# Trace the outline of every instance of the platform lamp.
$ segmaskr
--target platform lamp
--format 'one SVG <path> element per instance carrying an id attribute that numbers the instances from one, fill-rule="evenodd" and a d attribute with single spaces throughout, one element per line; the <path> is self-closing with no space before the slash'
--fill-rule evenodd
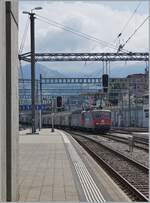
<path id="1" fill-rule="evenodd" d="M 30 36 L 31 52 L 31 91 L 32 107 L 32 132 L 33 134 L 36 133 L 35 116 L 35 33 L 34 35 L 35 27 L 34 29 L 35 22 L 34 24 L 35 17 L 35 13 L 32 12 L 35 10 L 40 10 L 43 8 L 41 7 L 36 7 L 30 10 L 32 11 L 29 12 L 27 11 L 23 11 L 23 14 L 28 14 L 30 17 Z"/>

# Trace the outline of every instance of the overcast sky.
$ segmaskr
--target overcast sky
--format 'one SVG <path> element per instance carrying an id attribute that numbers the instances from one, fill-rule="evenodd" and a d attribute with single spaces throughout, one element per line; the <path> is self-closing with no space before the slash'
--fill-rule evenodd
<path id="1" fill-rule="evenodd" d="M 74 29 L 74 30 L 88 34 L 100 39 L 103 43 L 85 39 L 74 34 L 59 28 L 53 25 L 43 22 L 44 18 L 37 17 L 41 19 L 36 19 L 36 52 L 117 52 L 109 46 L 111 42 L 115 47 L 119 44 L 118 40 L 115 40 L 118 34 L 119 34 L 137 6 L 138 4 L 139 6 L 138 10 L 129 23 L 122 34 L 121 43 L 124 43 L 128 38 L 143 21 L 148 15 L 148 1 L 144 1 L 142 0 L 140 6 L 138 1 L 69 1 L 44 1 L 20 1 L 19 24 L 19 44 L 20 46 L 27 19 L 27 15 L 22 14 L 22 10 L 29 11 L 35 7 L 40 6 L 44 9 L 35 12 L 39 15 Z M 72 63 L 67 62 L 63 63 L 47 63 L 46 65 L 52 69 L 60 70 L 61 72 L 66 71 L 93 72 L 101 69 L 101 63 L 92 62 L 84 63 L 74 62 Z M 126 50 L 141 52 L 148 51 L 148 20 L 138 31 L 128 43 L 125 47 Z M 128 68 L 130 68 L 134 66 L 141 67 L 141 72 L 143 72 L 144 63 L 128 63 L 129 67 L 123 63 L 118 62 L 111 64 L 111 73 L 116 67 L 125 67 L 124 72 Z M 24 52 L 28 52 L 30 48 L 29 28 L 23 51 Z M 122 71 L 122 68 L 119 70 Z"/>

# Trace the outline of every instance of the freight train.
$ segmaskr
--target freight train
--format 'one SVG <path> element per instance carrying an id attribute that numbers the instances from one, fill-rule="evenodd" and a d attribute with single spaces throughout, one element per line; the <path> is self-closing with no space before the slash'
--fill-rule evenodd
<path id="1" fill-rule="evenodd" d="M 90 131 L 103 132 L 107 132 L 110 130 L 112 122 L 111 121 L 111 111 L 109 110 L 94 110 L 84 111 L 76 110 L 78 111 L 70 112 L 63 112 L 55 113 L 54 116 L 54 124 L 55 128 L 59 128 L 64 129 L 64 128 L 77 129 Z M 52 123 L 52 116 L 50 115 L 43 115 L 42 118 L 42 125 L 46 127 L 51 127 Z"/>

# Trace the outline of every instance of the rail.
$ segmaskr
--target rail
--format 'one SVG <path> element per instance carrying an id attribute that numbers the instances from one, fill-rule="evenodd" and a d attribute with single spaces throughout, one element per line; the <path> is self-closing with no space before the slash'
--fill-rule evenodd
<path id="1" fill-rule="evenodd" d="M 148 180 L 148 175 L 149 169 L 143 165 L 133 160 L 118 152 L 113 149 L 102 144 L 98 141 L 96 139 L 87 137 L 87 136 L 72 132 L 68 131 L 86 150 L 90 153 L 93 157 L 111 176 L 113 178 L 121 185 L 123 189 L 128 191 L 128 195 L 131 196 L 132 199 L 136 201 L 148 201 L 148 191 L 149 185 Z M 135 175 L 138 174 L 137 176 Z"/>

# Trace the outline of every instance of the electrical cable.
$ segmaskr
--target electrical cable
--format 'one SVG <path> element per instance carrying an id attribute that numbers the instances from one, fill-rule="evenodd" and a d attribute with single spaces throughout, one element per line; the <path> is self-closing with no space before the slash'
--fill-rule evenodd
<path id="1" fill-rule="evenodd" d="M 62 29 L 66 31 L 68 31 L 74 34 L 84 38 L 90 40 L 100 43 L 100 44 L 105 47 L 107 45 L 104 44 L 102 45 L 102 42 L 96 41 L 98 40 L 93 39 L 90 37 L 83 34 L 81 34 L 78 32 L 72 30 L 59 25 L 59 26 L 53 23 L 48 22 L 40 19 L 38 17 L 37 19 L 48 24 Z"/>
<path id="2" fill-rule="evenodd" d="M 118 35 L 116 39 L 120 37 L 124 31 L 131 20 L 137 11 L 141 4 L 141 2 L 139 2 L 137 6 L 133 12 L 128 20 L 125 24 L 121 31 Z"/>
<path id="3" fill-rule="evenodd" d="M 36 16 L 41 17 L 39 18 L 38 17 L 37 19 L 51 25 L 62 29 L 66 31 L 68 31 L 79 36 L 87 39 L 90 40 L 94 41 L 100 44 L 105 47 L 111 47 L 113 49 L 117 50 L 118 48 L 114 45 L 105 41 L 101 40 L 97 38 L 82 32 L 77 31 L 67 26 L 64 26 L 64 25 L 57 22 L 44 17 L 39 15 Z M 123 51 L 125 52 L 129 52 L 126 50 L 122 49 L 122 53 Z M 44 18 L 42 19 L 39 19 L 41 18 Z M 44 20 L 43 19 L 44 19 L 46 19 Z"/>
<path id="4" fill-rule="evenodd" d="M 135 34 L 141 27 L 148 19 L 150 16 L 147 16 L 144 20 L 135 30 L 129 37 L 123 45 L 121 45 L 122 47 L 123 48 L 128 42 Z"/>
<path id="5" fill-rule="evenodd" d="M 26 91 L 24 91 L 25 89 L 24 79 L 22 66 L 21 59 L 19 62 L 20 66 L 21 78 L 23 82 L 23 91 L 26 93 Z M 25 95 L 26 95 L 27 94 L 25 94 Z"/>
<path id="6" fill-rule="evenodd" d="M 29 17 L 26 22 L 25 28 L 23 33 L 21 42 L 19 50 L 19 54 L 21 54 L 23 50 L 25 43 L 26 39 L 29 26 Z"/>
<path id="7" fill-rule="evenodd" d="M 26 39 L 29 26 L 29 17 L 26 22 L 25 28 L 23 33 L 21 42 L 19 50 L 19 56 L 23 51 L 23 50 L 25 43 Z M 19 60 L 19 64 L 18 71 L 20 71 L 21 75 L 22 83 L 22 88 L 24 93 L 23 93 L 26 97 L 25 85 L 24 81 L 24 77 L 22 65 L 21 60 Z"/>
<path id="8" fill-rule="evenodd" d="M 18 23 L 11 9 L 10 8 L 10 13 L 16 25 L 16 26 L 18 30 Z"/>

